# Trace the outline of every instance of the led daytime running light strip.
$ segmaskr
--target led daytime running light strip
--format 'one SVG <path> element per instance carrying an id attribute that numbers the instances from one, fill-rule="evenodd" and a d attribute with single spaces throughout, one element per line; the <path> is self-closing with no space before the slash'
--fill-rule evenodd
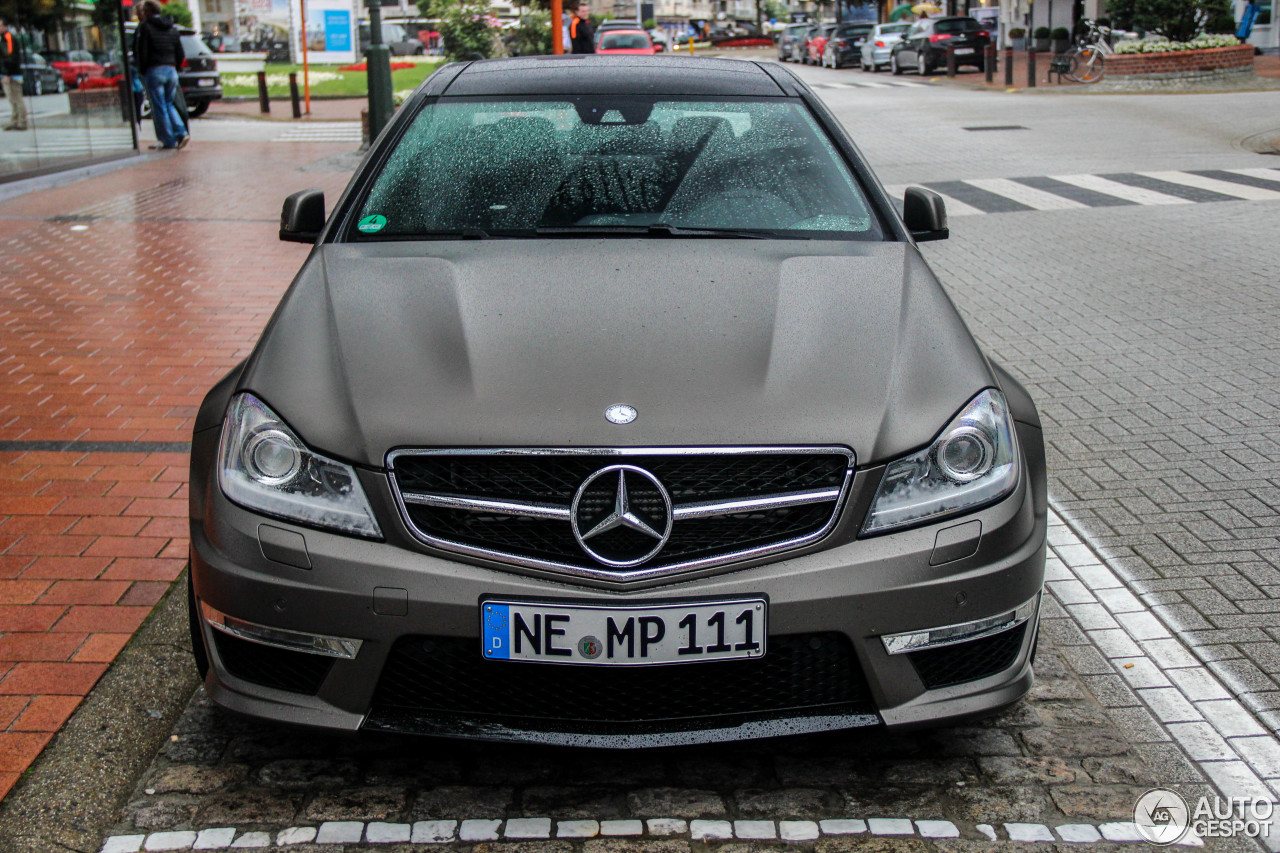
<path id="1" fill-rule="evenodd" d="M 913 632 L 885 635 L 881 639 L 888 654 L 893 655 L 944 647 L 983 638 L 1012 629 L 1031 619 L 1038 612 L 1041 595 L 1037 595 L 1016 609 L 997 616 L 965 623 Z"/>
<path id="2" fill-rule="evenodd" d="M 249 641 L 288 650 L 344 659 L 354 659 L 362 644 L 362 640 L 312 634 L 259 625 L 224 614 L 202 601 L 201 607 L 204 618 L 212 627 L 229 635 Z"/>

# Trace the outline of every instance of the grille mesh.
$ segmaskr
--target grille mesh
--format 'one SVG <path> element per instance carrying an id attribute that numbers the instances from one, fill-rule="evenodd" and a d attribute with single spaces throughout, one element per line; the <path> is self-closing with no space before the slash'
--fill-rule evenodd
<path id="1" fill-rule="evenodd" d="M 1022 646 L 1027 622 L 1015 628 L 989 637 L 936 649 L 907 654 L 928 690 L 976 680 L 998 673 L 1012 666 Z"/>
<path id="2" fill-rule="evenodd" d="M 394 462 L 396 488 L 403 492 L 569 506 L 576 491 L 593 473 L 609 465 L 624 463 L 648 470 L 665 486 L 675 506 L 699 502 L 755 498 L 801 491 L 842 488 L 850 459 L 842 453 L 715 454 L 622 456 L 610 455 L 400 454 Z M 406 513 L 412 526 L 430 539 L 482 549 L 516 559 L 531 559 L 597 571 L 603 567 L 580 547 L 568 522 L 406 503 Z M 779 545 L 819 533 L 831 520 L 839 501 L 833 499 L 821 503 L 676 521 L 666 546 L 642 568 L 651 569 L 715 558 L 744 550 Z M 593 487 L 584 496 L 588 512 L 600 513 L 600 501 L 613 501 L 612 494 Z M 647 516 L 663 511 L 660 504 L 647 508 Z"/>
<path id="3" fill-rule="evenodd" d="M 572 723 L 642 723 L 701 720 L 744 714 L 784 716 L 791 712 L 871 712 L 870 694 L 849 639 L 835 632 L 770 637 L 767 655 L 760 659 L 642 667 L 573 666 L 483 660 L 478 638 L 403 637 L 389 653 L 373 702 L 373 715 L 408 711 L 417 714 L 459 714 L 478 721 L 492 721 L 550 730 Z"/>

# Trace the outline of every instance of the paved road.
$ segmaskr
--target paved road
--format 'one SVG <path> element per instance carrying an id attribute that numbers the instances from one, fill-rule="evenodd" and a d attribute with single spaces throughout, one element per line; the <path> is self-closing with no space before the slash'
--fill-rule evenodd
<path id="1" fill-rule="evenodd" d="M 1264 169 L 1278 165 L 1237 145 L 1278 114 L 1278 94 L 1157 97 L 981 93 L 936 86 L 882 86 L 886 76 L 803 68 L 889 186 L 928 183 L 953 201 L 953 239 L 923 248 L 986 348 L 1029 384 L 1047 423 L 1054 506 L 1072 526 L 1056 525 L 1038 685 L 1030 701 L 995 719 L 936 732 L 888 737 L 853 734 L 687 751 L 617 755 L 394 740 L 364 743 L 288 733 L 214 712 L 197 693 L 111 830 L 119 849 L 255 840 L 350 841 L 345 849 L 389 849 L 374 842 L 419 834 L 491 851 L 487 835 L 557 839 L 516 843 L 519 850 L 687 850 L 728 831 L 758 850 L 783 832 L 812 839 L 820 851 L 848 850 L 871 839 L 884 848 L 962 850 L 987 839 L 1123 841 L 1136 796 L 1151 785 L 1177 786 L 1188 797 L 1218 789 L 1275 797 L 1280 771 L 1275 741 L 1230 698 L 1238 694 L 1275 730 L 1280 666 L 1273 618 L 1280 591 L 1274 525 L 1276 387 L 1274 254 L 1280 223 Z M 193 175 L 168 214 L 182 217 L 181 195 L 208 191 Z M 1183 651 L 1165 625 L 1194 647 L 1207 666 Z M 1210 849 L 1250 849 L 1245 841 L 1208 841 Z M 566 833 L 606 833 L 618 837 L 568 841 Z M 106 205 L 125 212 L 140 190 Z M 253 195 L 250 187 L 234 187 L 229 198 Z"/>

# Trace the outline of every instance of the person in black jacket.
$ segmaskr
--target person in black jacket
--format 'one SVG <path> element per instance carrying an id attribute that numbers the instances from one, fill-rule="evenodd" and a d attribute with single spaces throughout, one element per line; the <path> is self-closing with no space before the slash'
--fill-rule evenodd
<path id="1" fill-rule="evenodd" d="M 10 31 L 5 20 L 0 18 L 0 82 L 10 105 L 10 121 L 4 126 L 4 130 L 27 130 L 28 115 L 22 92 L 22 51 L 21 46 L 14 34 Z"/>
<path id="2" fill-rule="evenodd" d="M 151 112 L 158 142 L 152 149 L 171 150 L 184 147 L 189 142 L 189 133 L 181 115 L 174 103 L 178 89 L 177 69 L 185 59 L 180 37 L 171 17 L 162 14 L 159 0 L 144 0 L 139 9 L 140 24 L 134 37 L 134 54 L 138 70 L 142 75 L 144 87 L 152 108 Z"/>
<path id="3" fill-rule="evenodd" d="M 594 27 L 590 21 L 588 3 L 582 2 L 574 11 L 569 28 L 570 38 L 570 51 L 574 54 L 595 54 L 594 39 L 595 34 Z"/>

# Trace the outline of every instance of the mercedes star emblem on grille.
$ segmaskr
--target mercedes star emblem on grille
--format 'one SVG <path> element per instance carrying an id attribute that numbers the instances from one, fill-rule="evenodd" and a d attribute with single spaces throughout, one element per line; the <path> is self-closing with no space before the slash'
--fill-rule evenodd
<path id="1" fill-rule="evenodd" d="M 618 404 L 608 407 L 605 411 L 605 416 L 608 421 L 614 424 L 621 425 L 625 425 L 632 422 L 637 418 L 638 414 L 637 410 L 633 407 L 625 404 Z"/>
<path id="2" fill-rule="evenodd" d="M 609 465 L 591 474 L 576 491 L 571 506 L 570 515 L 573 533 L 583 551 L 601 563 L 615 567 L 635 567 L 655 556 L 665 545 L 671 533 L 674 518 L 671 498 L 662 483 L 647 470 L 633 465 Z"/>

